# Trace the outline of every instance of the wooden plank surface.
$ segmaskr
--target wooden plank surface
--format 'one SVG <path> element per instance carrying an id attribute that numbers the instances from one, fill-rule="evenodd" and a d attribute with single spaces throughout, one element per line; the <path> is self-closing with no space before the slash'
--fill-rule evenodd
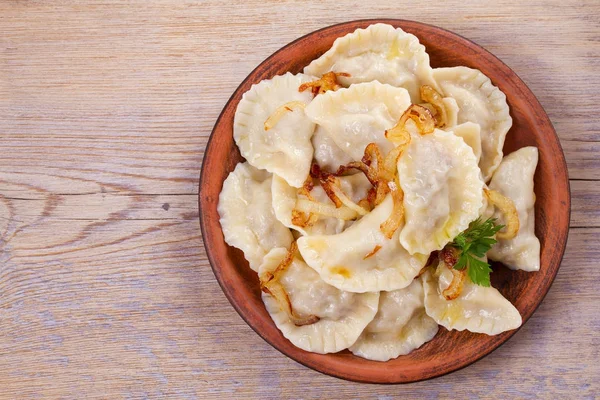
<path id="1" fill-rule="evenodd" d="M 600 3 L 593 1 L 496 1 L 457 0 L 419 3 L 379 1 L 205 1 L 53 2 L 11 0 L 0 2 L 0 399 L 51 398 L 379 398 L 599 398 L 600 285 L 600 125 L 597 96 L 600 91 Z M 316 373 L 284 357 L 259 338 L 232 309 L 215 281 L 202 246 L 197 216 L 197 180 L 207 139 L 216 117 L 234 89 L 257 64 L 283 45 L 318 28 L 347 20 L 378 17 L 407 18 L 438 25 L 472 39 L 498 56 L 521 76 L 544 105 L 561 139 L 569 167 L 573 197 L 572 226 L 566 255 L 554 286 L 535 315 L 507 344 L 467 369 L 430 381 L 400 386 L 377 386 L 346 382 Z"/>

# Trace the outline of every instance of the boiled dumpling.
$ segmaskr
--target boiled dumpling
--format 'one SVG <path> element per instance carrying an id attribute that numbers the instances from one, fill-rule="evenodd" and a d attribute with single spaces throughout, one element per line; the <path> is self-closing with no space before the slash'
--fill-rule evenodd
<path id="1" fill-rule="evenodd" d="M 406 288 L 388 292 L 381 292 L 379 302 L 379 309 L 374 319 L 370 322 L 354 345 L 350 346 L 350 351 L 356 355 L 371 360 L 384 361 L 408 354 L 433 338 L 438 330 L 438 324 L 425 313 L 423 285 L 420 278 L 416 279 Z"/>
<path id="2" fill-rule="evenodd" d="M 352 157 L 341 149 L 327 133 L 323 127 L 317 125 L 317 127 L 312 138 L 312 142 L 314 149 L 314 158 L 317 164 L 322 168 L 326 169 L 331 172 L 335 172 L 342 165 L 346 165 L 353 161 Z"/>
<path id="3" fill-rule="evenodd" d="M 399 289 L 408 286 L 426 263 L 428 256 L 420 254 L 410 255 L 400 244 L 398 238 L 401 227 L 397 229 L 390 240 L 381 232 L 380 225 L 387 220 L 393 210 L 393 200 L 389 194 L 383 202 L 372 211 L 341 233 L 336 235 L 324 236 L 306 236 L 298 239 L 298 247 L 306 263 L 318 272 L 324 281 L 340 289 L 355 292 L 361 292 Z"/>
<path id="4" fill-rule="evenodd" d="M 479 164 L 486 182 L 488 181 L 502 160 L 505 137 L 512 124 L 512 119 L 509 114 L 509 108 L 506 101 L 506 96 L 496 87 L 491 83 L 490 79 L 478 70 L 465 67 L 455 67 L 451 68 L 438 68 L 433 71 L 434 78 L 442 91 L 443 95 L 452 97 L 457 101 L 459 109 L 457 123 L 471 122 L 479 124 L 481 128 L 482 155 Z"/>
<path id="5" fill-rule="evenodd" d="M 538 271 L 540 267 L 540 241 L 535 235 L 535 215 L 534 206 L 535 202 L 534 183 L 534 176 L 538 160 L 538 151 L 536 147 L 524 147 L 506 156 L 493 176 L 490 185 L 490 189 L 497 191 L 512 200 L 518 213 L 520 229 L 513 239 L 506 240 L 498 239 L 498 243 L 493 246 L 488 253 L 490 259 L 501 262 L 510 268 L 528 271 Z M 494 215 L 502 223 L 502 215 Z"/>
<path id="6" fill-rule="evenodd" d="M 459 108 L 456 100 L 450 97 L 445 97 L 441 99 L 446 110 L 447 116 L 447 120 L 446 124 L 442 130 L 450 130 L 457 125 Z"/>
<path id="7" fill-rule="evenodd" d="M 450 330 L 454 329 L 461 331 L 466 329 L 472 332 L 494 335 L 517 328 L 521 325 L 522 319 L 517 309 L 495 288 L 476 285 L 466 275 L 461 294 L 455 300 L 446 300 L 441 293 L 452 283 L 453 275 L 444 262 L 440 262 L 435 272 L 429 270 L 424 273 L 423 280 L 425 295 L 425 306 L 427 314 L 439 324 Z"/>
<path id="8" fill-rule="evenodd" d="M 290 107 L 291 111 L 284 113 L 274 127 L 266 131 L 265 122 L 279 108 L 291 102 L 298 102 L 307 105 L 312 99 L 311 91 L 299 92 L 298 88 L 303 83 L 315 79 L 303 74 L 294 75 L 288 73 L 269 80 L 264 80 L 257 84 L 244 94 L 238 105 L 235 115 L 233 132 L 235 141 L 239 148 L 242 155 L 253 166 L 279 175 L 294 187 L 301 187 L 308 175 L 313 156 L 313 149 L 311 141 L 315 126 L 306 116 L 302 107 Z"/>
<path id="9" fill-rule="evenodd" d="M 223 188 L 219 196 L 218 211 L 220 218 L 220 222 L 225 240 L 229 245 L 241 249 L 251 268 L 256 272 L 265 254 L 275 247 L 288 247 L 293 239 L 291 232 L 276 219 L 272 206 L 271 195 L 272 178 L 270 173 L 256 169 L 247 163 L 239 163 L 223 183 Z"/>
<path id="10" fill-rule="evenodd" d="M 401 115 L 411 104 L 410 98 L 406 90 L 375 81 L 353 85 L 349 88 L 344 88 L 318 95 L 306 108 L 306 114 L 313 121 L 324 128 L 337 146 L 354 160 L 359 160 L 363 157 L 366 146 L 370 143 L 376 143 L 385 155 L 393 148 L 393 144 L 385 138 L 385 131 L 395 126 Z"/>
<path id="11" fill-rule="evenodd" d="M 474 153 L 464 141 L 450 132 L 435 130 L 434 133 L 423 136 L 413 135 L 410 144 L 399 159 L 398 166 L 401 187 L 404 193 L 405 224 L 400 235 L 400 242 L 409 253 L 429 254 L 433 251 L 441 249 L 456 236 L 468 227 L 469 223 L 477 218 L 483 203 L 483 183 Z"/>
<path id="12" fill-rule="evenodd" d="M 276 300 L 268 294 L 262 293 L 263 301 L 271 317 L 284 336 L 296 346 L 304 350 L 321 354 L 341 351 L 352 345 L 377 312 L 379 297 L 379 293 L 368 293 L 360 294 L 341 291 L 323 282 L 317 273 L 309 267 L 299 258 L 294 258 L 293 262 L 282 274 L 280 281 L 289 298 L 293 311 L 302 317 L 315 316 L 319 318 L 317 322 L 297 327 L 290 319 L 287 313 L 282 310 Z M 287 249 L 273 249 L 265 258 L 259 269 L 259 275 L 274 271 L 287 254 Z"/>
<path id="13" fill-rule="evenodd" d="M 345 86 L 356 83 L 377 81 L 395 86 L 407 88 L 415 104 L 420 102 L 419 89 L 421 85 L 429 85 L 435 87 L 428 55 L 425 48 L 414 35 L 405 32 L 401 29 L 385 24 L 374 24 L 365 29 L 359 29 L 335 40 L 333 46 L 319 58 L 311 62 L 304 70 L 306 74 L 321 76 L 329 71 L 350 73 L 350 77 L 340 77 L 339 81 Z"/>
<path id="14" fill-rule="evenodd" d="M 481 146 L 480 125 L 470 122 L 465 122 L 450 129 L 455 135 L 461 137 L 469 147 L 471 147 L 478 163 L 480 159 L 482 150 Z"/>
<path id="15" fill-rule="evenodd" d="M 329 235 L 340 233 L 348 225 L 348 221 L 343 220 L 331 217 L 320 216 L 316 223 L 310 226 L 306 227 L 295 225 L 292 221 L 292 211 L 296 206 L 297 198 L 307 198 L 298 194 L 298 189 L 291 187 L 281 178 L 274 174 L 272 187 L 273 205 L 275 215 L 279 221 L 288 227 L 296 230 L 303 235 Z M 372 186 L 364 174 L 360 173 L 354 175 L 339 177 L 340 186 L 343 191 L 350 199 L 356 203 L 367 196 L 367 192 Z M 322 187 L 316 184 L 310 192 L 315 201 L 335 207 L 334 203 L 330 200 Z"/>

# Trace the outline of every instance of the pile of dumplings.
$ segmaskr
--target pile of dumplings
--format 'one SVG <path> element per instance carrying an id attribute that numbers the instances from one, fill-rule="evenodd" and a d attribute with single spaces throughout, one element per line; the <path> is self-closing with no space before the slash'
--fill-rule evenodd
<path id="1" fill-rule="evenodd" d="M 330 353 L 348 349 L 356 355 L 370 360 L 387 361 L 417 349 L 436 335 L 439 327 L 494 335 L 519 327 L 523 321 L 517 309 L 494 288 L 476 285 L 466 277 L 458 294 L 450 299 L 443 294 L 453 281 L 453 271 L 440 259 L 431 256 L 445 247 L 475 219 L 496 216 L 501 223 L 504 216 L 485 195 L 485 190 L 493 190 L 511 200 L 519 219 L 518 232 L 509 239 L 499 238 L 486 256 L 515 270 L 536 271 L 540 269 L 540 244 L 535 235 L 533 178 L 539 157 L 536 147 L 525 147 L 503 157 L 504 139 L 512 124 L 505 95 L 480 71 L 466 67 L 432 68 L 424 46 L 412 35 L 386 24 L 376 24 L 336 39 L 331 49 L 305 67 L 303 73 L 281 75 L 259 82 L 244 94 L 236 110 L 233 136 L 246 162 L 239 163 L 224 182 L 217 207 L 226 243 L 242 250 L 250 267 L 259 274 L 265 307 L 282 334 L 296 346 L 309 352 Z M 410 139 L 393 163 L 395 178 L 388 182 L 387 194 L 370 209 L 369 204 L 374 187 L 367 173 L 348 169 L 345 174 L 331 175 L 342 204 L 332 201 L 331 187 L 320 185 L 316 174 L 364 161 L 367 147 L 374 143 L 384 156 L 399 146 L 385 134 L 396 126 L 411 105 L 424 105 L 422 87 L 431 88 L 442 98 L 444 121 L 427 135 L 421 135 L 412 120 L 406 124 Z M 394 212 L 398 198 L 402 207 L 402 217 L 390 232 L 383 232 L 382 227 Z M 298 213 L 299 208 L 316 203 L 315 213 Z"/>

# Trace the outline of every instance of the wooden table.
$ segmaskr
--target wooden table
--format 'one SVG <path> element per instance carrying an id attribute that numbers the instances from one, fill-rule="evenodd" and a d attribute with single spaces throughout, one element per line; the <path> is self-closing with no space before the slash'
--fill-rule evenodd
<path id="1" fill-rule="evenodd" d="M 598 398 L 600 390 L 600 185 L 600 78 L 600 3 L 593 1 L 499 1 L 490 6 L 476 0 L 453 0 L 441 4 L 380 1 L 319 1 L 211 1 L 49 2 L 5 0 L 0 3 L 0 397 L 8 399 L 47 398 L 359 398 L 453 398 Z M 540 99 L 559 133 L 570 170 L 573 210 L 568 247 L 560 272 L 548 296 L 530 321 L 504 346 L 467 369 L 434 380 L 402 386 L 379 386 L 351 383 L 325 376 L 299 365 L 271 348 L 240 319 L 223 295 L 209 267 L 200 236 L 197 205 L 198 177 L 208 136 L 221 108 L 238 84 L 261 61 L 283 45 L 318 28 L 346 20 L 376 17 L 412 18 L 452 30 L 486 47 L 513 68 Z"/>

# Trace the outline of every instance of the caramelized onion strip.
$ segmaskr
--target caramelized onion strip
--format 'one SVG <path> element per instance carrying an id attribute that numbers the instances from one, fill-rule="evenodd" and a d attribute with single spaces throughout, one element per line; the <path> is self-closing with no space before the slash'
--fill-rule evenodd
<path id="1" fill-rule="evenodd" d="M 459 297 L 462 292 L 464 283 L 466 276 L 466 270 L 457 270 L 452 267 L 449 267 L 453 275 L 453 279 L 448 287 L 442 291 L 442 294 L 446 300 L 453 300 Z"/>
<path id="2" fill-rule="evenodd" d="M 335 177 L 331 175 L 322 175 L 318 177 L 321 185 L 329 199 L 335 204 L 336 208 L 340 208 L 344 205 L 341 199 L 337 196 L 335 188 L 336 184 Z"/>
<path id="3" fill-rule="evenodd" d="M 297 251 L 297 247 L 296 242 L 293 242 L 287 254 L 277 267 L 271 272 L 267 272 L 259 277 L 261 290 L 274 298 L 280 307 L 288 316 L 292 322 L 297 326 L 309 325 L 319 321 L 319 317 L 312 315 L 303 317 L 296 314 L 293 309 L 290 299 L 285 289 L 279 280 L 284 271 L 291 265 Z"/>
<path id="4" fill-rule="evenodd" d="M 319 216 L 313 213 L 305 213 L 296 209 L 292 209 L 292 215 L 291 220 L 292 224 L 299 227 L 306 228 L 311 226 L 318 221 Z M 305 181 L 302 187 L 298 189 L 297 193 L 300 197 L 300 195 L 305 196 L 308 200 L 315 201 L 315 200 L 311 194 L 311 192 L 314 187 L 313 179 L 309 176 Z"/>
<path id="5" fill-rule="evenodd" d="M 311 213 L 323 216 L 331 217 L 343 220 L 355 220 L 358 216 L 357 212 L 345 206 L 338 208 L 333 205 L 318 202 L 305 199 L 298 199 L 296 203 L 295 209 L 306 213 Z"/>
<path id="6" fill-rule="evenodd" d="M 446 300 L 454 300 L 462 293 L 463 287 L 466 277 L 466 268 L 462 270 L 453 269 L 458 259 L 457 249 L 447 245 L 439 254 L 439 258 L 444 264 L 451 271 L 453 278 L 449 286 L 441 292 Z"/>
<path id="7" fill-rule="evenodd" d="M 267 131 L 273 128 L 279 121 L 287 112 L 291 112 L 295 109 L 305 109 L 306 104 L 300 101 L 293 101 L 284 104 L 276 109 L 267 119 L 264 124 L 264 130 Z"/>
<path id="8" fill-rule="evenodd" d="M 391 213 L 387 220 L 383 222 L 380 226 L 382 233 L 390 240 L 394 234 L 401 224 L 404 215 L 403 198 L 403 193 L 399 185 L 398 179 L 396 175 L 395 180 L 388 183 L 392 197 L 393 201 L 393 208 Z"/>
<path id="9" fill-rule="evenodd" d="M 377 253 L 382 247 L 381 245 L 376 245 L 373 249 L 373 250 L 368 253 L 368 254 L 363 257 L 363 260 L 365 260 L 371 257 Z"/>
<path id="10" fill-rule="evenodd" d="M 391 181 L 397 173 L 397 167 L 398 161 L 403 152 L 409 145 L 411 140 L 410 136 L 407 136 L 406 141 L 400 144 L 388 153 L 384 161 L 383 172 L 380 171 L 380 177 Z"/>
<path id="11" fill-rule="evenodd" d="M 428 260 L 427 260 L 425 265 L 419 272 L 415 279 L 419 277 L 429 268 L 431 268 L 435 266 L 439 260 L 439 252 L 437 251 L 433 251 L 429 256 Z"/>
<path id="12" fill-rule="evenodd" d="M 435 119 L 430 110 L 425 107 L 412 103 L 402 115 L 396 125 L 392 128 L 385 131 L 385 137 L 394 143 L 398 142 L 403 143 L 406 139 L 407 135 L 410 136 L 410 134 L 406 128 L 406 123 L 410 118 L 415 124 L 420 135 L 424 135 L 432 133 L 435 128 Z"/>
<path id="13" fill-rule="evenodd" d="M 501 211 L 504 216 L 505 224 L 506 226 L 503 231 L 499 231 L 496 235 L 497 239 L 507 240 L 512 239 L 516 236 L 520 228 L 520 223 L 517 211 L 513 201 L 509 198 L 494 190 L 486 189 L 484 187 L 484 193 L 490 203 L 494 205 L 497 209 Z"/>
<path id="14" fill-rule="evenodd" d="M 299 86 L 298 91 L 302 92 L 310 88 L 314 96 L 324 93 L 330 90 L 338 90 L 341 86 L 336 79 L 339 77 L 350 77 L 350 74 L 342 72 L 337 73 L 332 71 L 324 74 L 320 79 L 313 81 L 304 83 Z"/>
<path id="15" fill-rule="evenodd" d="M 355 211 L 358 215 L 363 216 L 368 214 L 369 210 L 366 209 L 357 204 L 353 201 L 344 193 L 339 184 L 339 180 L 335 178 L 335 182 L 331 184 L 331 188 L 335 196 L 340 200 L 342 204 L 351 209 Z"/>
<path id="16" fill-rule="evenodd" d="M 448 115 L 444 102 L 443 104 L 442 96 L 434 89 L 430 86 L 426 85 L 422 85 L 420 89 L 420 93 L 422 100 L 430 104 L 435 111 L 435 127 L 442 128 L 446 126 L 448 122 Z"/>
<path id="17" fill-rule="evenodd" d="M 296 209 L 293 209 L 291 215 L 291 221 L 293 225 L 303 228 L 306 228 L 311 226 L 318 221 L 318 215 L 311 213 L 307 213 L 300 211 Z"/>

